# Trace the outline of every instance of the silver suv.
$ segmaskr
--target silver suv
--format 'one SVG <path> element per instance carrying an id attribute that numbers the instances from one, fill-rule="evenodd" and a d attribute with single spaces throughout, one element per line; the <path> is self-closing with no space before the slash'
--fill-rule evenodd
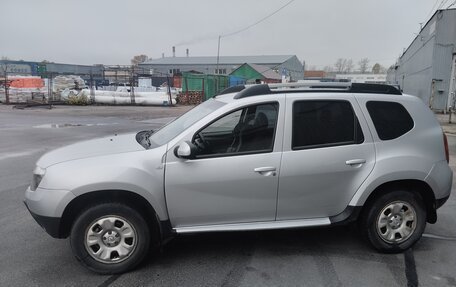
<path id="1" fill-rule="evenodd" d="M 419 240 L 427 222 L 436 223 L 436 211 L 449 197 L 452 184 L 452 172 L 448 164 L 448 148 L 446 138 L 432 112 L 416 97 L 402 94 L 393 86 L 343 83 L 256 85 L 230 88 L 214 98 L 204 102 L 159 130 L 120 135 L 82 142 L 58 149 L 42 156 L 37 163 L 31 185 L 25 193 L 25 203 L 34 218 L 52 237 L 69 238 L 75 257 L 90 270 L 104 274 L 125 272 L 140 263 L 153 243 L 162 244 L 177 234 L 184 233 L 314 227 L 357 221 L 363 233 L 375 249 L 384 252 L 402 252 Z"/>

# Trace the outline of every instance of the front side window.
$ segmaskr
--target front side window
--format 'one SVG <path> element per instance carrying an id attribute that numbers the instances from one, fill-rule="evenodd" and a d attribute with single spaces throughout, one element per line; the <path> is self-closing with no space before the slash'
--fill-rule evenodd
<path id="1" fill-rule="evenodd" d="M 205 157 L 222 156 L 244 154 L 270 152 L 273 150 L 273 145 L 279 106 L 277 103 L 266 103 L 268 104 L 253 105 L 232 112 L 216 120 L 194 135 L 193 143 L 198 147 L 197 157 Z"/>
<path id="2" fill-rule="evenodd" d="M 308 100 L 304 101 L 298 101 L 294 103 L 293 108 L 292 139 L 292 149 L 294 150 L 342 145 L 353 144 L 358 144 L 364 142 L 364 137 L 360 125 L 351 105 L 348 101 L 332 100 Z"/>

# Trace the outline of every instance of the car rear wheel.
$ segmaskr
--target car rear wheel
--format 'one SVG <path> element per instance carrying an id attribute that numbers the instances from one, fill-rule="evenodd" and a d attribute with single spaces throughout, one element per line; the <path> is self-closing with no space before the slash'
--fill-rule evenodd
<path id="1" fill-rule="evenodd" d="M 414 245 L 420 239 L 426 224 L 426 211 L 422 199 L 419 194 L 401 190 L 396 190 L 384 194 L 378 197 L 372 202 L 366 206 L 360 219 L 362 231 L 374 248 L 382 252 L 391 253 L 402 252 Z"/>
<path id="2" fill-rule="evenodd" d="M 73 252 L 75 256 L 84 266 L 93 271 L 102 274 L 112 274 L 125 272 L 133 268 L 139 264 L 147 253 L 149 248 L 150 234 L 148 226 L 144 219 L 137 211 L 126 205 L 118 203 L 104 203 L 92 207 L 82 212 L 73 225 L 71 232 L 70 240 Z"/>

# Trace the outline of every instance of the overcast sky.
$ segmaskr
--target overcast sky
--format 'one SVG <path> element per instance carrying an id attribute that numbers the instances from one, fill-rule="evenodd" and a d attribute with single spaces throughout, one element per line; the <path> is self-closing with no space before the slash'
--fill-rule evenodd
<path id="1" fill-rule="evenodd" d="M 56 62 L 82 64 L 129 64 L 133 55 L 144 54 L 157 59 L 165 52 L 166 57 L 172 55 L 171 46 L 176 45 L 177 56 L 185 56 L 185 49 L 189 47 L 191 56 L 212 56 L 217 54 L 217 36 L 236 31 L 254 23 L 286 4 L 290 0 L 224 0 L 171 0 L 167 1 L 139 0 L 120 1 L 109 0 L 0 0 L 0 55 L 8 58 L 38 61 L 45 60 Z M 352 58 L 356 64 L 360 58 L 369 57 L 371 64 L 378 62 L 385 66 L 392 65 L 403 49 L 409 45 L 419 30 L 420 23 L 428 20 L 432 8 L 439 6 L 441 0 L 397 0 L 296 0 L 288 6 L 263 22 L 239 34 L 222 38 L 220 55 L 259 55 L 288 54 L 297 55 L 300 60 L 318 68 L 334 64 L 337 58 Z"/>

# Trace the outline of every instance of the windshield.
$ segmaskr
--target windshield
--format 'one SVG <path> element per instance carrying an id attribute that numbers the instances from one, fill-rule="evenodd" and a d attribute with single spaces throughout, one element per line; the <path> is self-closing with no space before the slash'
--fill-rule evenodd
<path id="1" fill-rule="evenodd" d="M 150 136 L 151 146 L 159 146 L 165 144 L 185 130 L 196 122 L 209 114 L 224 105 L 225 103 L 211 99 L 210 99 L 197 106 L 165 126 Z"/>

